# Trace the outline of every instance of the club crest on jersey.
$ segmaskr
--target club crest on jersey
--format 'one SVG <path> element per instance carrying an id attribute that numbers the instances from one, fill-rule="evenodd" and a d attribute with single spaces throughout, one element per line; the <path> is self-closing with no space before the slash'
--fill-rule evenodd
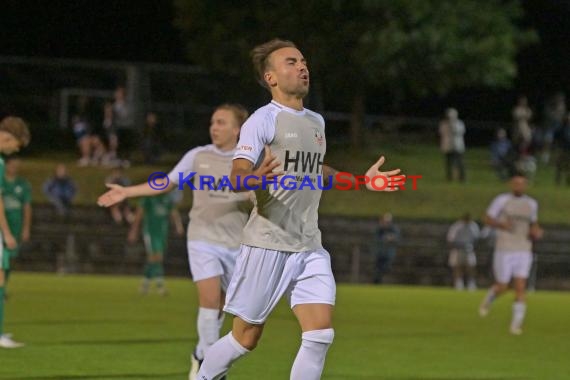
<path id="1" fill-rule="evenodd" d="M 318 145 L 322 145 L 325 139 L 323 134 L 317 129 L 315 127 L 314 132 L 314 136 Z"/>

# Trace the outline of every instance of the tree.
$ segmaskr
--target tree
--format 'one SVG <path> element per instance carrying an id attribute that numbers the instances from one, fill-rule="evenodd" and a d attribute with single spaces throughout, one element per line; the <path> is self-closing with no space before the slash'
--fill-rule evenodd
<path id="1" fill-rule="evenodd" d="M 351 141 L 354 148 L 360 145 L 362 124 L 366 107 L 366 90 L 372 87 L 382 89 L 398 99 L 407 93 L 422 96 L 434 93 L 442 95 L 453 89 L 471 86 L 508 87 L 516 75 L 516 54 L 520 49 L 537 40 L 536 32 L 522 29 L 518 24 L 524 14 L 518 0 L 324 0 L 252 0 L 245 6 L 226 0 L 174 0 L 177 13 L 175 24 L 182 30 L 191 59 L 215 72 L 244 75 L 244 67 L 250 67 L 248 53 L 253 46 L 275 37 L 289 39 L 297 43 L 309 61 L 309 67 L 325 97 L 340 97 L 351 106 Z"/>

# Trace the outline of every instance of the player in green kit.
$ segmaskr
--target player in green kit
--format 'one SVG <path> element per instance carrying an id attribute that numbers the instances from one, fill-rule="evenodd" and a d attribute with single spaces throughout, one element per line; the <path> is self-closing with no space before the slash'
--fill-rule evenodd
<path id="1" fill-rule="evenodd" d="M 19 169 L 22 161 L 16 156 L 12 156 L 5 159 L 5 171 L 4 180 L 2 188 L 2 196 L 4 205 L 5 215 L 9 228 L 16 241 L 18 246 L 14 249 L 5 248 L 6 257 L 13 259 L 18 255 L 20 243 L 29 241 L 30 235 L 32 213 L 31 198 L 31 187 L 29 182 L 24 178 L 19 175 Z M 6 276 L 5 281 L 5 285 L 7 284 L 11 269 L 11 265 L 5 269 Z"/>
<path id="2" fill-rule="evenodd" d="M 163 258 L 167 244 L 170 221 L 172 219 L 178 235 L 183 236 L 185 232 L 181 220 L 180 215 L 175 206 L 175 201 L 172 194 L 163 193 L 155 196 L 149 196 L 141 198 L 135 214 L 135 219 L 131 227 L 128 238 L 130 243 L 135 243 L 138 239 L 138 233 L 141 229 L 140 225 L 142 224 L 143 239 L 147 254 L 147 261 L 144 270 L 144 278 L 140 290 L 143 295 L 148 293 L 151 280 L 155 279 L 156 284 L 159 294 L 166 295 L 166 289 L 164 285 L 164 275 Z"/>
<path id="3" fill-rule="evenodd" d="M 0 196 L 0 228 L 2 243 L 0 246 L 0 348 L 14 348 L 21 347 L 23 344 L 13 341 L 9 335 L 4 333 L 3 329 L 5 270 L 9 269 L 10 257 L 5 251 L 5 247 L 12 250 L 17 248 L 17 242 L 7 223 L 4 211 L 4 204 Z M 29 143 L 30 135 L 27 125 L 21 118 L 13 117 L 5 117 L 0 123 L 0 153 L 4 155 L 9 155 L 17 152 Z M 0 189 L 4 178 L 5 168 L 3 158 L 0 156 Z"/>

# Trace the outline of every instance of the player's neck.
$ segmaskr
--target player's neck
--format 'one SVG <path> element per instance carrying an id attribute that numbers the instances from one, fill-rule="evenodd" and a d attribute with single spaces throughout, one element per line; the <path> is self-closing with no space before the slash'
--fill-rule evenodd
<path id="1" fill-rule="evenodd" d="M 5 179 L 9 181 L 11 181 L 15 180 L 17 176 L 15 175 L 11 175 L 5 174 Z"/>
<path id="2" fill-rule="evenodd" d="M 297 97 L 293 95 L 288 95 L 278 92 L 274 92 L 272 95 L 272 100 L 282 105 L 293 109 L 301 112 L 304 108 L 303 103 L 303 99 Z"/>
<path id="3" fill-rule="evenodd" d="M 222 152 L 228 152 L 232 150 L 234 150 L 237 145 L 237 143 L 235 144 L 215 145 L 213 146 L 217 147 L 215 148 Z"/>

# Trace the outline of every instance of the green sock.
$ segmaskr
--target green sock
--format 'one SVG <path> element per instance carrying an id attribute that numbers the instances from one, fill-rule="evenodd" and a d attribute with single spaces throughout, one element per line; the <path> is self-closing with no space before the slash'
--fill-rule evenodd
<path id="1" fill-rule="evenodd" d="M 4 286 L 6 286 L 10 277 L 11 270 L 10 269 L 6 269 L 5 272 L 5 282 Z"/>
<path id="2" fill-rule="evenodd" d="M 152 263 L 146 263 L 145 265 L 143 274 L 145 279 L 151 279 L 153 275 L 153 270 Z"/>
<path id="3" fill-rule="evenodd" d="M 3 332 L 3 326 L 4 308 L 4 285 L 0 286 L 0 337 L 2 336 Z"/>
<path id="4" fill-rule="evenodd" d="M 160 278 L 164 277 L 164 268 L 163 264 L 159 262 L 160 263 L 156 263 L 155 273 L 155 277 L 160 277 Z"/>

